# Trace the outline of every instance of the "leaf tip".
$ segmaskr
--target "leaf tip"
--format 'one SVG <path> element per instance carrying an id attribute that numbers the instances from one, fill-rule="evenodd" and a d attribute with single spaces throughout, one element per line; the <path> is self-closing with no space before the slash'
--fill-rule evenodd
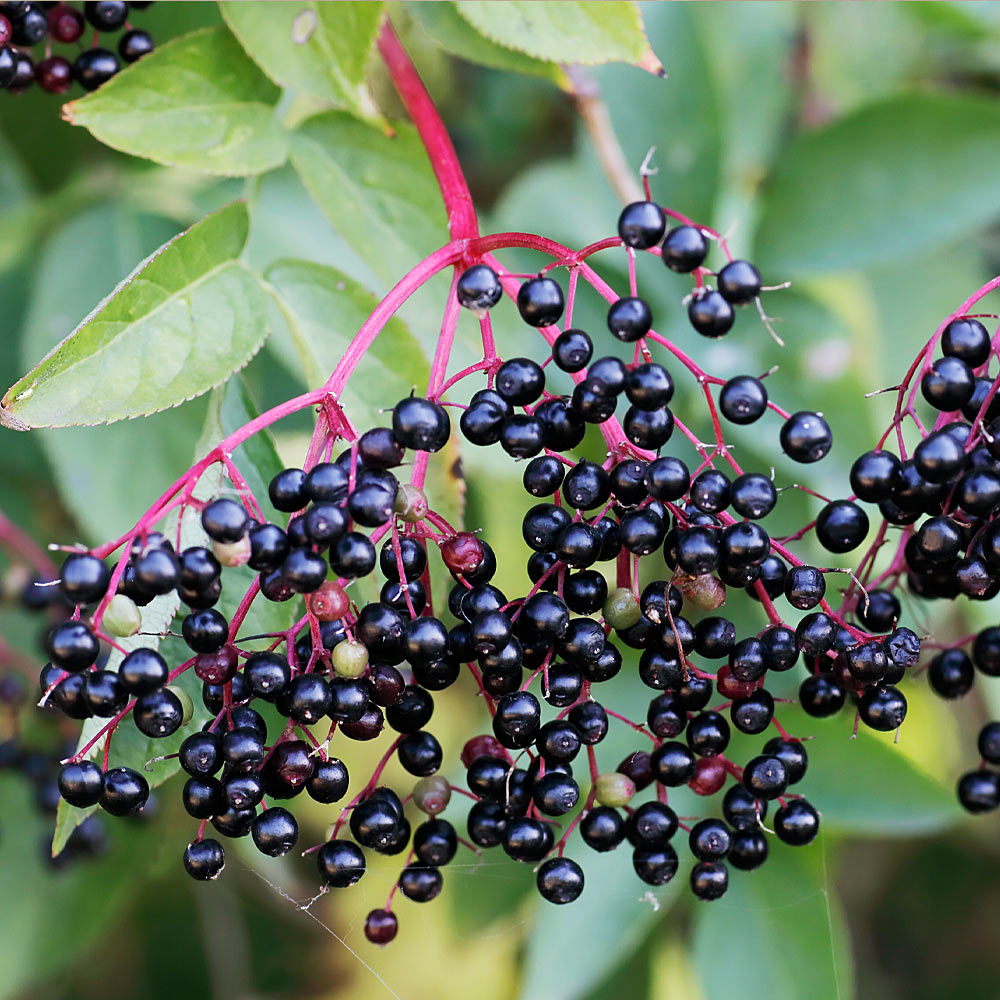
<path id="1" fill-rule="evenodd" d="M 0 402 L 0 425 L 9 429 L 17 431 L 28 431 L 31 429 L 29 425 L 13 414 L 8 408 L 8 393 Z"/>
<path id="2" fill-rule="evenodd" d="M 637 63 L 637 67 L 663 79 L 667 78 L 667 74 L 661 62 L 651 48 L 647 48 L 643 55 Z"/>
<path id="3" fill-rule="evenodd" d="M 60 110 L 60 118 L 71 125 L 76 125 L 75 108 L 79 101 L 79 99 L 65 103 Z"/>

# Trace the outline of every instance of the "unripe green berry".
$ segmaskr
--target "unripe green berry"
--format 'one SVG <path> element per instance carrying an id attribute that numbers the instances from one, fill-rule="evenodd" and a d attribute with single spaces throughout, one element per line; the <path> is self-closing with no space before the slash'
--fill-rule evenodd
<path id="1" fill-rule="evenodd" d="M 181 704 L 182 708 L 182 726 L 188 724 L 192 719 L 194 712 L 194 705 L 192 699 L 184 689 L 177 685 L 167 685 L 166 689 L 173 693 L 177 697 Z"/>
<path id="2" fill-rule="evenodd" d="M 394 511 L 401 519 L 408 523 L 416 523 L 426 517 L 429 509 L 429 504 L 424 491 L 410 484 L 401 484 L 396 496 Z"/>
<path id="3" fill-rule="evenodd" d="M 136 634 L 140 630 L 142 623 L 141 611 L 132 599 L 123 594 L 116 594 L 109 603 L 104 613 L 102 620 L 103 628 L 111 635 L 121 637 L 128 637 Z"/>
<path id="4" fill-rule="evenodd" d="M 601 805 L 613 807 L 623 807 L 629 802 L 636 792 L 636 787 L 633 781 L 627 776 L 618 772 L 610 772 L 598 776 L 594 784 L 595 799 Z"/>
<path id="5" fill-rule="evenodd" d="M 334 671 L 338 676 L 351 679 L 360 677 L 364 672 L 368 664 L 368 650 L 361 642 L 346 640 L 337 644 L 331 652 L 331 658 Z"/>
<path id="6" fill-rule="evenodd" d="M 414 786 L 412 795 L 414 804 L 422 811 L 433 816 L 443 811 L 447 806 L 451 797 L 451 789 L 448 780 L 440 775 L 433 775 L 420 779 Z"/>
<path id="7" fill-rule="evenodd" d="M 245 565 L 251 556 L 251 545 L 249 536 L 245 536 L 236 543 L 223 543 L 212 541 L 211 546 L 213 553 L 222 566 L 235 567 Z"/>
<path id="8" fill-rule="evenodd" d="M 603 616 L 606 623 L 616 630 L 621 630 L 629 628 L 637 623 L 641 615 L 639 602 L 633 593 L 628 588 L 620 587 L 610 592 L 603 608 Z"/>

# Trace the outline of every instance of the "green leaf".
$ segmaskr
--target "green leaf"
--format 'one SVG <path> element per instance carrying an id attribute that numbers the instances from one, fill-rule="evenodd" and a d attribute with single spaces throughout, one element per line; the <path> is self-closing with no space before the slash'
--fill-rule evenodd
<path id="1" fill-rule="evenodd" d="M 219 3 L 225 22 L 250 56 L 273 81 L 283 87 L 291 87 L 321 99 L 331 100 L 344 107 L 370 114 L 373 107 L 365 85 L 365 65 L 376 35 L 383 10 L 381 2 L 342 2 L 335 4 L 312 2 L 277 4 L 269 2 L 231 2 Z"/>
<path id="2" fill-rule="evenodd" d="M 851 953 L 847 929 L 826 867 L 825 846 L 821 838 L 805 848 L 791 848 L 771 837 L 771 855 L 765 865 L 753 872 L 730 871 L 729 889 L 721 901 L 695 904 L 694 959 L 706 1000 L 730 1000 L 734 996 L 775 1000 L 800 1000 L 805 997 L 844 1000 L 854 996 Z"/>
<path id="3" fill-rule="evenodd" d="M 115 149 L 164 164 L 224 176 L 246 176 L 279 167 L 287 155 L 287 135 L 273 112 L 281 91 L 260 71 L 229 32 L 222 26 L 195 32 L 170 41 L 121 72 L 96 91 L 64 106 L 64 117 L 72 124 L 84 126 L 100 141 Z"/>
<path id="4" fill-rule="evenodd" d="M 254 275 L 238 261 L 249 231 L 246 205 L 234 203 L 210 215 L 141 263 L 87 318 L 32 371 L 12 387 L 0 402 L 0 422 L 16 429 L 96 424 L 144 415 L 176 405 L 215 386 L 248 362 L 267 337 L 266 300 Z"/>
<path id="5" fill-rule="evenodd" d="M 288 324 L 308 384 L 318 386 L 326 382 L 354 336 L 377 304 L 377 298 L 350 278 L 333 268 L 303 260 L 285 259 L 274 262 L 263 274 Z M 341 400 L 349 417 L 359 430 L 384 423 L 386 417 L 378 411 L 409 394 L 414 387 L 426 383 L 429 372 L 428 362 L 418 342 L 402 320 L 394 317 L 386 324 L 360 362 L 344 389 Z M 294 367 L 295 358 L 286 361 Z"/>
<path id="6" fill-rule="evenodd" d="M 523 976 L 519 1000 L 573 1000 L 582 997 L 625 957 L 635 952 L 650 930 L 677 896 L 683 880 L 678 877 L 663 887 L 653 889 L 638 882 L 632 869 L 630 848 L 625 846 L 607 854 L 595 855 L 589 851 L 575 859 L 585 870 L 585 888 L 579 899 L 568 906 L 554 906 L 538 900 L 537 916 L 528 934 Z M 553 956 L 573 956 L 571 961 L 553 961 Z"/>
<path id="7" fill-rule="evenodd" d="M 427 157 L 414 129 L 407 125 L 397 124 L 394 137 L 389 137 L 342 112 L 328 112 L 306 120 L 292 135 L 291 158 L 305 185 L 333 228 L 358 252 L 382 279 L 391 285 L 422 258 L 448 241 L 444 207 Z"/>
<path id="8" fill-rule="evenodd" d="M 10 771 L 0 781 L 0 799 L 9 818 L 0 845 L 0 868 L 3 872 L 6 905 L 0 908 L 0 996 L 3 1000 L 41 994 L 26 989 L 31 983 L 65 974 L 65 968 L 78 958 L 102 947 L 111 924 L 131 898 L 143 890 L 144 879 L 136 874 L 161 867 L 156 850 L 150 851 L 149 830 L 113 820 L 105 826 L 111 843 L 104 858 L 82 858 L 57 872 L 46 863 L 40 846 L 51 833 L 51 820 L 37 809 L 31 784 Z"/>
<path id="9" fill-rule="evenodd" d="M 85 541 L 93 545 L 119 535 L 190 464 L 190 442 L 197 437 L 203 422 L 204 403 L 196 401 L 140 421 L 121 421 L 115 424 L 89 428 L 62 428 L 9 438 L 8 450 L 21 441 L 40 445 L 45 455 L 55 483 L 82 534 L 57 539 L 64 542 Z M 24 370 L 53 348 L 69 325 L 92 306 L 95 290 L 113 287 L 129 272 L 135 260 L 148 254 L 176 233 L 177 224 L 161 217 L 136 214 L 118 202 L 98 205 L 70 220 L 34 251 L 38 270 L 28 290 L 30 303 L 24 324 L 17 323 L 19 353 L 10 358 L 8 371 Z M 100 245 L 102 253 L 80 254 L 81 245 Z M 19 479 L 22 494 L 25 481 Z M 51 293 L 58 286 L 59 296 Z"/>
<path id="10" fill-rule="evenodd" d="M 422 30 L 448 53 L 470 62 L 501 70 L 545 77 L 565 87 L 568 81 L 565 72 L 558 66 L 496 43 L 485 37 L 460 15 L 454 3 L 446 2 L 427 3 L 423 2 L 410 2 L 405 4 L 405 13 L 417 23 Z"/>
<path id="11" fill-rule="evenodd" d="M 815 735 L 816 739 L 808 742 L 809 769 L 800 789 L 821 813 L 823 828 L 859 835 L 880 836 L 909 836 L 933 833 L 959 822 L 962 818 L 953 789 L 922 771 L 892 741 L 892 735 L 875 734 L 861 726 L 856 740 L 851 740 L 848 720 L 844 716 L 829 720 L 812 719 L 791 711 L 782 711 L 782 721 L 794 733 Z M 919 738 L 907 721 L 902 730 L 901 739 Z"/>
<path id="12" fill-rule="evenodd" d="M 818 271 L 861 268 L 874 263 L 917 254 L 960 237 L 994 220 L 1000 192 L 1000 176 L 993 167 L 1000 153 L 1000 109 L 993 100 L 967 95 L 908 95 L 892 98 L 849 115 L 822 130 L 801 134 L 789 147 L 767 187 L 757 241 L 757 262 L 771 281 Z"/>
<path id="13" fill-rule="evenodd" d="M 566 0 L 557 4 L 515 0 L 502 4 L 459 0 L 456 6 L 461 15 L 486 37 L 496 43 L 541 59 L 563 63 L 595 64 L 611 61 L 648 65 L 655 70 L 660 65 L 649 49 L 638 4 L 616 0 Z"/>

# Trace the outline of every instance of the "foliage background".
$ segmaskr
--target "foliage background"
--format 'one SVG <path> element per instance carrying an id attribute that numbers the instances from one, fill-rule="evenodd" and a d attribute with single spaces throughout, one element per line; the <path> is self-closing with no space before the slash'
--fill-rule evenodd
<path id="1" fill-rule="evenodd" d="M 389 995 L 345 946 L 354 949 L 404 999 L 466 997 L 572 1000 L 609 995 L 700 998 L 993 998 L 999 970 L 996 819 L 961 824 L 950 791 L 955 774 L 972 763 L 971 736 L 989 709 L 971 700 L 953 712 L 910 683 L 911 712 L 898 745 L 873 737 L 851 743 L 847 717 L 822 725 L 790 715 L 793 733 L 819 733 L 806 790 L 825 816 L 823 837 L 805 851 L 778 850 L 763 871 L 737 877 L 723 901 L 697 907 L 676 891 L 644 903 L 623 851 L 588 862 L 588 890 L 575 906 L 558 911 L 535 900 L 527 871 L 496 859 L 448 868 L 443 898 L 428 907 L 400 901 L 401 937 L 384 952 L 366 945 L 359 922 L 392 881 L 391 867 L 380 866 L 356 889 L 312 907 L 343 943 L 278 894 L 306 900 L 315 889 L 309 867 L 238 853 L 217 885 L 194 885 L 179 870 L 190 823 L 170 794 L 161 793 L 155 823 L 117 823 L 114 849 L 103 861 L 52 873 L 39 860 L 47 827 L 19 781 L 0 775 L 0 997 L 90 998 L 202 996 L 351 998 Z M 788 345 L 782 352 L 747 315 L 723 343 L 698 342 L 684 322 L 675 285 L 657 268 L 640 272 L 661 328 L 720 375 L 782 367 L 769 384 L 782 406 L 822 409 L 839 432 L 814 488 L 843 493 L 848 464 L 885 423 L 885 403 L 862 393 L 892 384 L 944 314 L 999 268 L 1000 7 L 993 3 L 642 4 L 651 43 L 670 75 L 664 82 L 625 65 L 593 68 L 627 159 L 635 167 L 656 144 L 654 192 L 660 201 L 731 234 L 734 251 L 751 255 L 770 282 L 793 279 L 793 289 L 767 300 Z M 310 199 L 293 164 L 247 180 L 219 179 L 118 154 L 58 118 L 56 100 L 35 91 L 0 103 L 0 365 L 10 384 L 59 340 L 145 255 L 216 206 L 246 196 L 254 219 L 245 259 L 257 269 L 290 254 L 337 267 L 378 294 L 413 259 L 405 232 L 393 246 L 329 224 Z M 612 232 L 618 206 L 570 100 L 545 71 L 522 75 L 453 58 L 396 6 L 392 13 L 443 111 L 488 228 L 533 230 L 578 246 Z M 0 508 L 38 538 L 95 543 L 118 534 L 191 461 L 215 395 L 149 418 L 102 427 L 2 434 Z M 465 449 L 467 524 L 483 525 L 496 546 L 517 545 L 517 514 L 489 502 L 499 488 L 515 488 L 520 471 Z M 241 376 L 260 409 L 306 388 L 310 380 L 279 312 L 271 311 L 272 337 Z M 158 41 L 222 21 L 215 5 L 163 2 L 144 17 Z M 468 735 L 459 693 L 441 699 L 436 730 L 448 753 Z M 908 607 L 925 629 L 950 638 L 969 630 L 950 608 Z M 440 295 L 421 298 L 407 316 L 419 341 L 432 340 Z M 32 656 L 35 624 L 8 610 L 0 623 L 6 636 Z M 763 441 L 736 436 L 741 453 L 791 476 Z M 278 451 L 290 462 L 302 453 L 303 425 L 276 434 Z M 509 317 L 499 334 L 504 354 L 522 349 L 524 333 Z M 388 85 L 373 66 L 370 83 L 385 108 L 394 108 Z M 301 118 L 312 106 L 286 94 L 278 113 Z M 363 402 L 378 406 L 375 377 L 356 387 Z M 316 364 L 339 358 L 339 341 L 322 346 Z M 330 817 L 318 809 L 307 817 L 318 838 Z M 789 516 L 811 510 L 803 497 L 791 498 Z M 985 700 L 1000 708 L 1000 693 L 982 688 Z M 598 305 L 582 303 L 596 329 Z M 977 608 L 983 625 L 996 610 Z"/>

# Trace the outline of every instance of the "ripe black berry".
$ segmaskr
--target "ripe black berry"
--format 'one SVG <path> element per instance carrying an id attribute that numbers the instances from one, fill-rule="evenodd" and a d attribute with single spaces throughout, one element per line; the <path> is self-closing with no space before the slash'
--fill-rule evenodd
<path id="1" fill-rule="evenodd" d="M 667 233 L 662 246 L 662 260 L 669 269 L 679 273 L 689 273 L 703 264 L 708 251 L 708 241 L 700 230 L 692 226 L 680 226 L 672 229 Z"/>
<path id="2" fill-rule="evenodd" d="M 456 288 L 456 293 L 459 303 L 464 307 L 479 313 L 487 311 L 499 302 L 503 291 L 499 278 L 491 268 L 483 264 L 478 264 L 466 269 L 459 278 Z"/>
<path id="3" fill-rule="evenodd" d="M 558 322 L 563 313 L 564 303 L 562 289 L 556 281 L 547 277 L 538 277 L 526 281 L 520 286 L 517 297 L 517 304 L 520 315 L 525 322 L 534 327 L 550 326 Z"/>
<path id="4" fill-rule="evenodd" d="M 688 306 L 688 315 L 690 323 L 698 333 L 709 338 L 720 338 L 730 331 L 735 321 L 735 314 L 731 304 L 717 291 L 702 290 L 693 296 Z"/>
<path id="5" fill-rule="evenodd" d="M 538 890 L 542 897 L 549 902 L 560 905 L 572 902 L 582 893 L 584 886 L 584 874 L 579 865 L 570 859 L 563 857 L 556 857 L 548 860 L 539 868 L 536 879 Z"/>
<path id="6" fill-rule="evenodd" d="M 642 250 L 648 249 L 658 244 L 663 237 L 666 227 L 666 216 L 658 205 L 650 201 L 637 201 L 626 206 L 621 212 L 618 222 L 618 234 L 627 246 Z"/>

